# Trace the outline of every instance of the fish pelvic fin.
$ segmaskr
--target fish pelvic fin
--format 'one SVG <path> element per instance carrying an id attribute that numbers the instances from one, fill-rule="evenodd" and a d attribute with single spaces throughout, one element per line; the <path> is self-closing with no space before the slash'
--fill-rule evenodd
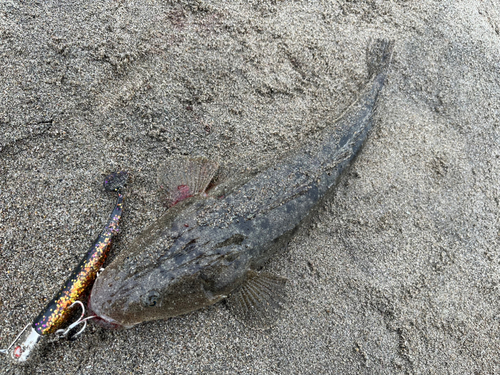
<path id="1" fill-rule="evenodd" d="M 389 67 L 392 60 L 394 45 L 394 40 L 382 39 L 378 39 L 374 40 L 370 40 L 367 47 L 366 56 L 368 68 L 369 77 L 371 78 L 381 73 L 386 73 Z"/>
<path id="2" fill-rule="evenodd" d="M 203 157 L 195 157 L 195 158 L 180 156 L 169 158 L 165 164 L 159 174 L 158 181 L 163 190 L 167 205 L 170 207 L 187 198 L 205 193 L 206 189 L 214 178 L 217 172 L 219 167 L 218 163 Z"/>
<path id="3" fill-rule="evenodd" d="M 286 279 L 267 272 L 262 272 L 248 271 L 246 280 L 243 283 L 236 291 L 232 292 L 226 300 L 226 303 L 234 317 L 249 328 L 263 330 L 272 327 L 278 319 L 286 301 Z"/>

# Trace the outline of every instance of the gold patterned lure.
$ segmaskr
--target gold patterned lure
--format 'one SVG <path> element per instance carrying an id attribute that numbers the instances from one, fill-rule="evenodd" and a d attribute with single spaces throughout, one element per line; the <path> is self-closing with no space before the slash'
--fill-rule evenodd
<path id="1" fill-rule="evenodd" d="M 118 231 L 119 221 L 122 215 L 123 201 L 122 190 L 126 183 L 128 176 L 127 172 L 123 171 L 107 176 L 104 182 L 105 190 L 111 192 L 117 192 L 118 196 L 117 202 L 104 229 L 79 264 L 72 273 L 62 288 L 32 323 L 27 325 L 7 349 L 0 350 L 0 353 L 10 354 L 14 361 L 21 363 L 28 359 L 42 336 L 55 333 L 61 336 L 66 336 L 70 330 L 82 323 L 83 327 L 76 335 L 80 334 L 85 328 L 87 320 L 93 318 L 92 316 L 84 319 L 85 311 L 83 303 L 79 300 L 91 287 L 109 252 L 112 238 Z M 78 321 L 72 324 L 65 330 L 60 328 L 68 319 L 71 314 L 71 308 L 78 304 L 82 309 L 82 314 Z M 22 343 L 10 350 L 24 333 Z"/>

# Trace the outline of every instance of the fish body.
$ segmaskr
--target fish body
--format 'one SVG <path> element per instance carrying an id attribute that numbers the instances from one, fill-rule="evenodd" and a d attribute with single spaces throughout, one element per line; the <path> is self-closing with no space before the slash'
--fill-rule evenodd
<path id="1" fill-rule="evenodd" d="M 372 119 L 378 97 L 385 81 L 393 44 L 384 40 L 375 42 L 368 56 L 369 69 L 374 74 L 357 102 L 350 107 L 333 128 L 324 129 L 319 141 L 309 142 L 274 165 L 241 184 L 232 187 L 222 195 L 218 189 L 186 198 L 187 185 L 177 184 L 183 198 L 147 229 L 99 275 L 93 287 L 90 300 L 90 309 L 103 320 L 126 327 L 131 327 L 144 321 L 167 318 L 187 313 L 226 299 L 229 305 L 234 306 L 237 316 L 255 321 L 254 326 L 267 327 L 272 319 L 268 316 L 279 304 L 283 280 L 268 273 L 259 274 L 257 270 L 279 250 L 338 181 L 342 172 L 356 156 L 373 124 Z"/>
<path id="2" fill-rule="evenodd" d="M 117 202 L 104 229 L 69 277 L 61 289 L 33 321 L 26 337 L 23 338 L 22 343 L 14 348 L 11 357 L 18 362 L 25 362 L 42 336 L 56 332 L 65 323 L 71 315 L 71 305 L 78 300 L 89 290 L 104 262 L 110 250 L 112 239 L 117 232 L 123 208 L 123 200 L 122 189 L 128 177 L 126 171 L 109 175 L 104 182 L 105 190 L 114 191 L 118 194 Z"/>

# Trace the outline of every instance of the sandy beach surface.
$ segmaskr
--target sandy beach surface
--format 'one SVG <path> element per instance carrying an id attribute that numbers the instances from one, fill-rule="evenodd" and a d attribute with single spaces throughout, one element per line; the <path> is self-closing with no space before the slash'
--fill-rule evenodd
<path id="1" fill-rule="evenodd" d="M 375 126 L 358 158 L 342 177 L 340 184 L 308 225 L 302 227 L 283 253 L 264 268 L 288 279 L 289 301 L 276 327 L 263 331 L 250 330 L 237 321 L 222 303 L 180 317 L 141 324 L 129 330 L 111 331 L 91 325 L 77 341 L 46 339 L 30 364 L 21 368 L 0 356 L 0 373 L 15 374 L 500 374 L 500 252 L 499 248 L 500 148 L 500 10 L 495 0 L 443 1 L 288 1 L 125 1 L 14 1 L 0 1 L 0 347 L 4 348 L 56 293 L 104 225 L 116 199 L 101 187 L 105 174 L 126 168 L 131 174 L 121 232 L 113 247 L 111 259 L 126 248 L 129 242 L 166 210 L 158 194 L 157 170 L 170 155 L 200 155 L 220 160 L 227 175 L 250 172 L 259 165 L 268 164 L 320 133 L 352 104 L 368 78 L 365 49 L 370 39 L 387 38 L 396 40 L 392 67 L 375 115 Z"/>

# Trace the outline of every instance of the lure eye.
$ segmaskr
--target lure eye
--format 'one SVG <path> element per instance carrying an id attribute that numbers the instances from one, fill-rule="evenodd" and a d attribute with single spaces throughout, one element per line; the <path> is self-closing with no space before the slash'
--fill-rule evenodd
<path id="1" fill-rule="evenodd" d="M 153 290 L 151 290 L 141 297 L 141 302 L 143 307 L 153 307 L 158 305 L 160 301 L 160 295 L 157 291 Z"/>
<path id="2" fill-rule="evenodd" d="M 13 352 L 13 355 L 16 359 L 20 358 L 23 352 L 21 346 L 17 346 Z"/>

